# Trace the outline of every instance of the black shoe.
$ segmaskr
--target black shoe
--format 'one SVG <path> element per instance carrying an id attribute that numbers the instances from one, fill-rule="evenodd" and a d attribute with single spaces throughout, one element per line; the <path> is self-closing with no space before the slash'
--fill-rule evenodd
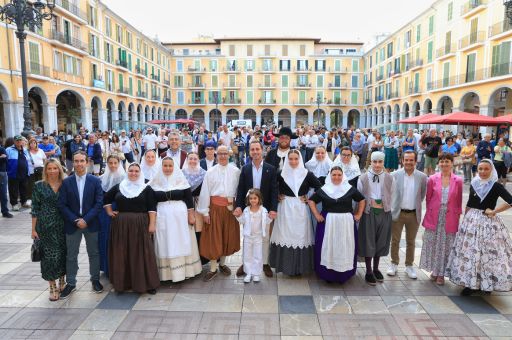
<path id="1" fill-rule="evenodd" d="M 156 289 L 150 289 L 146 291 L 148 292 L 146 293 L 153 295 L 155 295 L 157 293 Z"/>
<path id="2" fill-rule="evenodd" d="M 470 296 L 474 294 L 478 290 L 474 290 L 470 288 L 467 287 L 463 289 L 461 293 L 462 296 Z"/>
<path id="3" fill-rule="evenodd" d="M 1 215 L 5 218 L 13 218 L 13 215 L 11 213 L 7 212 L 7 213 Z"/>
<path id="4" fill-rule="evenodd" d="M 96 281 L 92 281 L 92 289 L 95 293 L 99 293 L 98 294 L 103 292 L 103 287 L 99 280 L 94 280 Z"/>
<path id="5" fill-rule="evenodd" d="M 64 300 L 68 298 L 71 294 L 72 292 L 76 291 L 76 286 L 71 286 L 73 285 L 66 284 L 65 288 L 64 289 L 60 294 L 60 299 Z"/>
<path id="6" fill-rule="evenodd" d="M 375 286 L 377 282 L 377 281 L 373 273 L 371 274 L 367 274 L 365 275 L 365 279 L 366 283 L 372 286 Z"/>
<path id="7" fill-rule="evenodd" d="M 383 274 L 378 270 L 374 270 L 373 272 L 373 276 L 374 275 L 376 280 L 379 282 L 383 282 L 384 280 Z"/>

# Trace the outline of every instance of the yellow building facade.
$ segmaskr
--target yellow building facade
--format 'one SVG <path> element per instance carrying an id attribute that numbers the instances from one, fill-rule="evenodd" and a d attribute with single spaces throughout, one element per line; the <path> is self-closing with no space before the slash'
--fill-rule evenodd
<path id="1" fill-rule="evenodd" d="M 412 20 L 396 32 L 387 37 L 365 53 L 365 85 L 363 118 L 365 126 L 375 126 L 384 129 L 398 127 L 397 120 L 429 113 L 445 114 L 456 111 L 464 111 L 490 116 L 497 116 L 510 113 L 512 106 L 512 73 L 510 47 L 512 36 L 512 26 L 506 16 L 502 0 L 440 0 L 434 2 L 431 7 Z"/>
<path id="2" fill-rule="evenodd" d="M 254 124 L 263 125 L 275 124 L 293 127 L 320 122 L 328 127 L 332 125 L 359 125 L 360 116 L 363 106 L 363 57 L 361 43 L 338 42 L 323 42 L 319 39 L 299 38 L 234 38 L 214 39 L 204 38 L 197 42 L 169 43 L 164 45 L 171 51 L 172 99 L 172 116 L 178 118 L 190 117 L 199 122 L 205 122 L 209 129 L 233 120 L 240 119 L 251 119 Z"/>
<path id="3" fill-rule="evenodd" d="M 148 120 L 169 117 L 170 109 L 170 55 L 168 50 L 159 43 L 145 36 L 99 1 L 84 1 L 56 0 L 53 20 L 44 22 L 42 29 L 35 28 L 27 31 L 26 47 L 29 95 L 33 127 L 43 127 L 45 132 L 75 130 L 79 125 L 90 129 L 115 129 L 137 125 Z M 23 129 L 23 99 L 19 45 L 14 26 L 3 23 L 0 27 L 0 126 L 3 136 L 13 136 Z M 8 0 L 1 0 L 4 5 Z"/>

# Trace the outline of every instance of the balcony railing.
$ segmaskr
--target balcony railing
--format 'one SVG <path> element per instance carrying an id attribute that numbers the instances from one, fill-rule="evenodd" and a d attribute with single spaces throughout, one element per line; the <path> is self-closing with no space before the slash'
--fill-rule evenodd
<path id="1" fill-rule="evenodd" d="M 258 84 L 258 88 L 276 88 L 277 86 L 277 84 L 275 83 L 265 83 L 263 84 Z"/>
<path id="2" fill-rule="evenodd" d="M 259 70 L 259 71 L 263 73 L 268 72 L 273 72 L 275 71 L 273 67 L 264 67 Z"/>
<path id="3" fill-rule="evenodd" d="M 116 60 L 116 65 L 128 69 L 128 65 L 127 61 L 123 60 L 118 60 L 120 59 Z"/>
<path id="4" fill-rule="evenodd" d="M 333 67 L 328 67 L 327 70 L 328 72 L 333 73 L 347 73 L 348 71 L 348 67 L 337 67 L 339 68 Z"/>
<path id="5" fill-rule="evenodd" d="M 150 79 L 157 81 L 160 81 L 160 76 L 156 74 L 150 74 Z"/>
<path id="6" fill-rule="evenodd" d="M 163 102 L 168 103 L 170 103 L 171 102 L 171 98 L 169 97 L 164 97 L 163 100 Z"/>
<path id="7" fill-rule="evenodd" d="M 138 91 L 136 94 L 137 97 L 143 98 L 147 98 L 147 96 L 146 92 L 142 91 Z"/>
<path id="8" fill-rule="evenodd" d="M 187 68 L 188 72 L 197 73 L 201 73 L 206 72 L 206 67 L 200 68 L 202 67 L 189 67 Z"/>
<path id="9" fill-rule="evenodd" d="M 411 70 L 423 66 L 423 59 L 419 58 L 415 60 L 412 60 L 409 65 Z"/>
<path id="10" fill-rule="evenodd" d="M 369 98 L 366 98 L 368 99 L 365 99 L 365 104 L 370 104 L 374 102 Z"/>
<path id="11" fill-rule="evenodd" d="M 309 68 L 303 67 L 298 67 L 300 68 L 294 67 L 293 70 L 295 72 L 311 72 L 312 70 L 312 69 L 310 66 Z"/>
<path id="12" fill-rule="evenodd" d="M 170 86 L 170 80 L 166 80 L 164 79 L 163 81 L 164 85 Z"/>
<path id="13" fill-rule="evenodd" d="M 368 86 L 372 84 L 372 80 L 367 80 L 364 82 L 364 86 Z"/>
<path id="14" fill-rule="evenodd" d="M 36 75 L 41 76 L 50 77 L 50 71 L 49 67 L 45 66 L 42 65 L 36 62 L 29 62 L 28 65 L 27 69 L 27 73 L 30 75 Z"/>
<path id="15" fill-rule="evenodd" d="M 83 11 L 76 5 L 68 0 L 56 0 L 55 3 L 58 6 L 66 10 L 76 16 L 84 20 L 85 21 L 87 21 L 87 14 Z"/>
<path id="16" fill-rule="evenodd" d="M 392 99 L 400 97 L 399 96 L 399 95 L 398 91 L 391 91 L 388 95 L 388 99 Z"/>
<path id="17" fill-rule="evenodd" d="M 195 98 L 193 99 L 188 101 L 188 104 L 191 105 L 204 105 L 205 103 L 204 99 L 202 98 Z"/>
<path id="18" fill-rule="evenodd" d="M 258 104 L 261 105 L 275 105 L 277 103 L 276 99 L 269 99 L 261 98 L 258 100 Z"/>
<path id="19" fill-rule="evenodd" d="M 87 52 L 88 48 L 86 44 L 78 38 L 67 35 L 60 31 L 54 30 L 50 30 L 50 36 L 52 39 L 79 49 L 83 51 Z"/>
<path id="20" fill-rule="evenodd" d="M 328 86 L 330 88 L 336 89 L 347 88 L 347 83 L 344 83 L 337 82 L 333 83 L 329 83 Z"/>
<path id="21" fill-rule="evenodd" d="M 408 95 L 416 95 L 421 93 L 421 88 L 418 86 L 410 86 L 408 89 Z"/>
<path id="22" fill-rule="evenodd" d="M 226 88 L 240 88 L 241 86 L 241 84 L 239 83 L 235 83 L 229 82 L 227 83 L 223 83 L 223 87 Z"/>
<path id="23" fill-rule="evenodd" d="M 296 88 L 311 88 L 311 83 L 295 83 L 294 86 Z"/>
<path id="24" fill-rule="evenodd" d="M 379 96 L 375 96 L 375 102 L 385 101 L 384 100 L 384 96 L 382 95 L 377 95 Z"/>
<path id="25" fill-rule="evenodd" d="M 381 74 L 377 76 L 376 79 L 377 82 L 382 81 L 384 79 L 384 75 L 382 74 Z"/>
<path id="26" fill-rule="evenodd" d="M 188 83 L 188 88 L 205 88 L 206 86 L 206 84 L 204 83 Z"/>
<path id="27" fill-rule="evenodd" d="M 120 87 L 119 89 L 118 87 L 117 93 L 120 94 L 128 95 L 129 93 L 129 89 L 127 88 Z"/>
<path id="28" fill-rule="evenodd" d="M 152 98 L 152 100 L 160 101 L 161 100 L 161 96 L 159 95 L 153 95 Z"/>
<path id="29" fill-rule="evenodd" d="M 512 26 L 509 20 L 505 20 L 503 21 L 495 24 L 489 27 L 488 35 L 489 37 L 493 37 L 495 36 L 503 33 L 512 30 Z"/>
<path id="30" fill-rule="evenodd" d="M 233 67 L 234 66 L 229 66 L 225 68 L 224 67 L 223 71 L 229 73 L 238 73 L 240 72 L 240 68 L 239 68 L 235 66 Z"/>
<path id="31" fill-rule="evenodd" d="M 484 6 L 487 4 L 487 0 L 468 0 L 461 8 L 461 16 L 464 16 L 475 9 L 480 6 Z"/>
<path id="32" fill-rule="evenodd" d="M 456 45 L 454 44 L 444 45 L 446 46 L 439 48 L 436 52 L 436 57 L 439 58 L 443 57 L 449 54 L 455 53 L 456 51 Z"/>
<path id="33" fill-rule="evenodd" d="M 105 82 L 101 79 L 97 79 L 93 78 L 91 80 L 91 86 L 95 88 L 103 89 L 107 88 L 105 86 Z"/>
<path id="34" fill-rule="evenodd" d="M 392 71 L 392 77 L 399 76 L 401 73 L 402 72 L 401 69 L 395 69 L 393 70 Z"/>
<path id="35" fill-rule="evenodd" d="M 227 98 L 223 100 L 223 104 L 226 105 L 240 105 L 241 103 L 241 99 L 239 98 Z"/>
<path id="36" fill-rule="evenodd" d="M 484 42 L 486 36 L 484 31 L 476 31 L 478 32 L 473 32 L 469 35 L 462 38 L 459 42 L 459 48 L 462 49 L 466 48 L 469 46 L 479 44 Z"/>
<path id="37" fill-rule="evenodd" d="M 84 80 L 83 76 L 79 75 L 76 75 L 60 71 L 53 69 L 53 78 L 63 81 L 82 85 L 84 84 Z"/>

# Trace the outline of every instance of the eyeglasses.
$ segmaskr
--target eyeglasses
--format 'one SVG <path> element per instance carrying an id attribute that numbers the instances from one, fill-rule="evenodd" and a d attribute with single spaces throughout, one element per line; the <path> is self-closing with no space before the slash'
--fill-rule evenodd
<path id="1" fill-rule="evenodd" d="M 230 154 L 225 152 L 221 152 L 216 154 L 219 156 L 227 156 Z"/>

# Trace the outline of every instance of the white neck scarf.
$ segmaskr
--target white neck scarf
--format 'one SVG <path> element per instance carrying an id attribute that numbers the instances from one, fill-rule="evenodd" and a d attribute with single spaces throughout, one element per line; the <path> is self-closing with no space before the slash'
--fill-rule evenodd
<path id="1" fill-rule="evenodd" d="M 345 195 L 352 187 L 348 181 L 348 180 L 344 174 L 343 173 L 342 181 L 340 184 L 336 185 L 332 183 L 331 175 L 329 174 L 326 178 L 325 185 L 321 188 L 329 197 L 333 199 L 337 199 Z"/>
<path id="2" fill-rule="evenodd" d="M 347 180 L 351 180 L 356 177 L 361 175 L 361 173 L 357 159 L 354 155 L 352 157 L 349 163 L 350 164 L 344 164 L 341 159 L 341 152 L 336 158 L 333 163 L 333 166 L 339 166 L 342 168 L 343 172 L 343 176 L 347 178 Z"/>
<path id="3" fill-rule="evenodd" d="M 286 157 L 281 175 L 285 182 L 290 188 L 296 197 L 299 197 L 299 189 L 307 175 L 308 170 L 305 167 L 301 156 L 299 152 L 299 163 L 296 168 L 292 168 L 289 163 L 288 154 Z"/>
<path id="4" fill-rule="evenodd" d="M 180 169 L 175 167 L 171 175 L 169 176 L 165 175 L 161 167 L 156 176 L 147 184 L 157 191 L 184 190 L 190 188 L 190 186 L 184 174 Z"/>
<path id="5" fill-rule="evenodd" d="M 305 165 L 306 169 L 312 172 L 317 178 L 324 177 L 328 175 L 329 171 L 333 164 L 332 160 L 326 155 L 324 160 L 320 161 L 317 160 L 316 157 L 311 158 Z"/>
<path id="6" fill-rule="evenodd" d="M 140 166 L 141 166 L 141 170 L 143 174 L 144 179 L 151 180 L 153 179 L 158 172 L 161 166 L 161 161 L 159 157 L 155 154 L 156 160 L 155 158 L 155 163 L 151 166 L 147 164 L 146 159 L 145 157 L 142 158 Z"/>
<path id="7" fill-rule="evenodd" d="M 475 176 L 471 182 L 471 186 L 472 186 L 475 192 L 479 197 L 481 202 L 483 201 L 490 191 L 495 183 L 498 181 L 498 175 L 493 163 L 491 161 L 484 159 L 480 163 L 484 162 L 490 164 L 492 170 L 490 178 L 486 179 L 481 179 L 479 175 Z"/>
<path id="8" fill-rule="evenodd" d="M 126 177 L 126 173 L 122 164 L 123 163 L 120 163 L 116 171 L 111 171 L 108 165 L 106 166 L 104 174 L 100 176 L 101 183 L 103 191 L 105 192 L 109 191 L 112 187 L 118 184 Z"/>
<path id="9" fill-rule="evenodd" d="M 137 180 L 133 181 L 131 180 L 127 177 L 121 181 L 119 187 L 121 194 L 127 198 L 134 198 L 140 195 L 145 188 L 146 188 L 146 184 L 144 182 L 144 177 L 141 173 L 137 179 Z"/>

